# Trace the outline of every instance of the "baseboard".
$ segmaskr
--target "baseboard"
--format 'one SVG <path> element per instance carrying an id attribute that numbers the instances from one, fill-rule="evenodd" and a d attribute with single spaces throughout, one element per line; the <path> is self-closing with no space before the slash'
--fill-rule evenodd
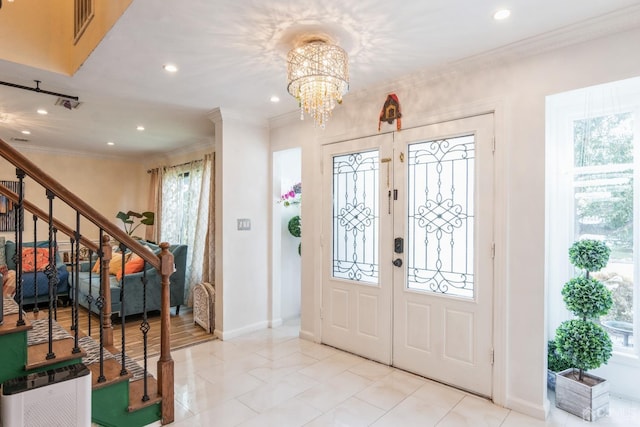
<path id="1" fill-rule="evenodd" d="M 312 333 L 313 332 L 300 330 L 299 334 L 299 338 L 305 340 L 313 342 L 319 342 L 315 339 L 315 335 Z"/>
<path id="2" fill-rule="evenodd" d="M 278 319 L 271 320 L 269 323 L 269 327 L 271 328 L 275 328 L 283 325 L 283 323 L 284 323 L 282 318 L 278 318 Z"/>
<path id="3" fill-rule="evenodd" d="M 217 330 L 213 333 L 222 340 L 227 340 L 247 334 L 256 331 L 266 329 L 269 325 L 269 321 L 262 321 L 256 323 L 239 328 L 231 330 L 225 331 L 221 331 Z"/>
<path id="4" fill-rule="evenodd" d="M 548 399 L 545 399 L 544 405 L 535 405 L 530 402 L 517 398 L 507 398 L 506 404 L 506 408 L 510 409 L 515 411 L 532 417 L 541 420 L 545 420 L 549 412 L 550 408 L 550 404 Z"/>

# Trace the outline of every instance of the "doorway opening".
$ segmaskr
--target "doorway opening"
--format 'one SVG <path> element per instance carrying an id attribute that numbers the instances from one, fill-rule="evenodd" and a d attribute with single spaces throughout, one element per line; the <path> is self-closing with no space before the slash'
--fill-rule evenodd
<path id="1" fill-rule="evenodd" d="M 270 326 L 275 327 L 285 324 L 299 322 L 300 314 L 301 288 L 301 241 L 300 237 L 301 229 L 301 203 L 302 199 L 301 176 L 301 148 L 293 148 L 274 152 L 272 160 L 273 164 L 272 185 L 273 198 L 274 202 L 272 209 L 272 281 Z"/>

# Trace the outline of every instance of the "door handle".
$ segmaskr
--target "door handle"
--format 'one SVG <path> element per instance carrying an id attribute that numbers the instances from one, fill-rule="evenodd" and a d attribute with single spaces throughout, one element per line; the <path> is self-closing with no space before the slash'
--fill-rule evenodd
<path id="1" fill-rule="evenodd" d="M 398 258 L 393 261 L 393 265 L 397 267 L 401 267 L 403 263 L 402 260 L 403 259 Z"/>

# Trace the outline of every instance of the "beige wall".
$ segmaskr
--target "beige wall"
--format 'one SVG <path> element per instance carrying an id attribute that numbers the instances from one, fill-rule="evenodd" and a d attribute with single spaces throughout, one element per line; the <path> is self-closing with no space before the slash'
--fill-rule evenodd
<path id="1" fill-rule="evenodd" d="M 114 158 L 101 158 L 58 153 L 52 153 L 22 150 L 24 155 L 47 174 L 57 180 L 69 190 L 84 200 L 92 207 L 119 226 L 121 222 L 114 217 L 119 210 L 130 210 L 139 211 L 147 209 L 149 179 L 144 166 L 138 163 Z M 25 198 L 47 212 L 48 202 L 44 189 L 28 177 L 25 181 Z M 54 217 L 75 229 L 76 213 L 59 200 L 54 200 Z M 15 167 L 3 159 L 0 159 L 0 180 L 16 180 Z M 87 221 L 81 221 L 81 234 L 91 239 L 98 239 L 98 229 Z M 33 226 L 32 215 L 25 213 L 25 241 L 33 241 Z M 47 240 L 46 225 L 38 226 L 38 240 Z M 14 233 L 0 233 L 0 234 L 14 241 Z M 65 237 L 59 236 L 59 240 Z"/>
<path id="2" fill-rule="evenodd" d="M 0 17 L 0 40 L 11 41 L 0 45 L 0 58 L 13 62 L 68 75 L 73 75 L 128 7 L 133 0 L 94 1 L 95 12 L 94 17 L 79 41 L 75 45 L 73 32 L 74 2 L 69 0 L 20 0 L 12 3 L 4 3 Z"/>

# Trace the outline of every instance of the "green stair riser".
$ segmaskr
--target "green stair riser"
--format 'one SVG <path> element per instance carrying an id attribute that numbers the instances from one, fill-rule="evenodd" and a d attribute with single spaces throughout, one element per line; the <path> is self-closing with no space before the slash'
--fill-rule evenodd
<path id="1" fill-rule="evenodd" d="M 27 361 L 27 331 L 21 331 L 14 333 L 0 336 L 0 383 L 13 378 L 24 376 L 26 373 L 24 369 Z"/>
<path id="2" fill-rule="evenodd" d="M 102 388 L 93 390 L 92 395 L 92 421 L 100 426 L 111 427 L 141 427 L 161 419 L 161 412 L 160 403 L 132 412 L 128 412 L 129 398 L 129 391 L 128 382 L 125 381 Z"/>

